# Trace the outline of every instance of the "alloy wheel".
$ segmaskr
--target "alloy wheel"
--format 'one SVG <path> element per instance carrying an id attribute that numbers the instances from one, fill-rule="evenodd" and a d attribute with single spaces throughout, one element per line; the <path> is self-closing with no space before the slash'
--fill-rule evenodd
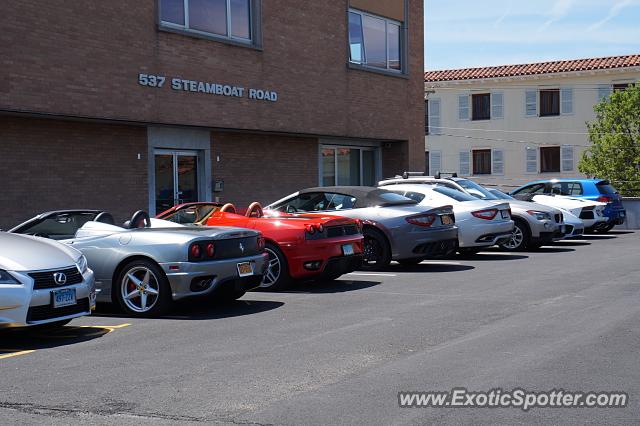
<path id="1" fill-rule="evenodd" d="M 504 247 L 508 249 L 514 250 L 520 247 L 524 240 L 524 235 L 522 230 L 516 225 L 512 234 L 510 238 L 504 243 Z"/>
<path id="2" fill-rule="evenodd" d="M 263 277 L 261 287 L 268 288 L 272 286 L 277 282 L 280 277 L 282 268 L 279 258 L 275 252 L 268 248 L 264 249 L 268 254 L 269 258 L 268 263 L 268 267 Z"/>
<path id="3" fill-rule="evenodd" d="M 380 243 L 377 239 L 369 237 L 365 237 L 364 242 L 364 247 L 363 251 L 364 263 L 368 264 L 373 263 L 377 263 L 381 259 L 382 255 L 382 247 Z"/>
<path id="4" fill-rule="evenodd" d="M 122 299 L 127 308 L 136 313 L 144 313 L 149 311 L 155 306 L 159 299 L 160 289 L 160 285 L 156 276 L 150 269 L 142 266 L 137 266 L 127 271 L 123 278 L 120 286 Z"/>

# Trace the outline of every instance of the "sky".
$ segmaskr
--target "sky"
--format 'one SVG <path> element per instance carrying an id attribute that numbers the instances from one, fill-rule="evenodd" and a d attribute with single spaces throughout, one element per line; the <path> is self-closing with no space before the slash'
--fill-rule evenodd
<path id="1" fill-rule="evenodd" d="M 640 53 L 640 0 L 455 0 L 449 1 L 425 0 L 425 70 L 436 70 L 523 63 Z"/>

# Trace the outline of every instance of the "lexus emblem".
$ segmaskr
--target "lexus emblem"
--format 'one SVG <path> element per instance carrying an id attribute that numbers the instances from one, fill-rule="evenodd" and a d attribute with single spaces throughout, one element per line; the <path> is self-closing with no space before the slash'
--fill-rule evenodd
<path id="1" fill-rule="evenodd" d="M 58 285 L 62 286 L 63 285 L 67 282 L 67 278 L 65 274 L 61 272 L 57 272 L 53 274 L 53 276 L 54 282 Z"/>
<path id="2" fill-rule="evenodd" d="M 244 247 L 245 246 L 241 243 L 240 242 L 239 247 L 240 250 L 243 254 L 245 249 Z"/>

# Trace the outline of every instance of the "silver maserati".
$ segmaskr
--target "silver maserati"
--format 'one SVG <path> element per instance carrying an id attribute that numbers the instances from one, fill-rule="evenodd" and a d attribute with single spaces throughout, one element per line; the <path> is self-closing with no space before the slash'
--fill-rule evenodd
<path id="1" fill-rule="evenodd" d="M 44 213 L 14 228 L 10 232 L 56 239 L 81 251 L 86 257 L 95 274 L 98 301 L 117 303 L 128 314 L 136 316 L 156 316 L 166 311 L 172 302 L 184 298 L 212 295 L 220 299 L 234 300 L 260 285 L 268 257 L 264 252 L 264 240 L 259 232 L 241 228 L 219 227 L 175 227 L 172 223 L 155 219 L 153 227 L 147 212 L 138 211 L 122 226 L 116 226 L 113 217 L 109 213 L 92 210 L 68 210 Z"/>
<path id="2" fill-rule="evenodd" d="M 94 273 L 88 267 L 86 258 L 79 251 L 60 243 L 40 238 L 11 234 L 0 231 L 0 328 L 25 327 L 35 326 L 48 327 L 62 326 L 76 317 L 90 314 L 91 310 L 95 305 Z"/>

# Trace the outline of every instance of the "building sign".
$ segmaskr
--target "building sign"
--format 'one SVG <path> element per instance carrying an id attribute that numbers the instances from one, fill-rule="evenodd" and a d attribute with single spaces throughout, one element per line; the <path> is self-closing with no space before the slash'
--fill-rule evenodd
<path id="1" fill-rule="evenodd" d="M 244 98 L 274 102 L 278 101 L 278 96 L 277 92 L 268 90 L 252 88 L 246 88 L 241 86 L 217 84 L 217 83 L 183 79 L 179 78 L 173 78 L 167 79 L 165 76 L 139 73 L 138 80 L 139 85 L 154 88 L 163 88 L 167 84 L 172 90 L 208 94 L 222 96 Z"/>

